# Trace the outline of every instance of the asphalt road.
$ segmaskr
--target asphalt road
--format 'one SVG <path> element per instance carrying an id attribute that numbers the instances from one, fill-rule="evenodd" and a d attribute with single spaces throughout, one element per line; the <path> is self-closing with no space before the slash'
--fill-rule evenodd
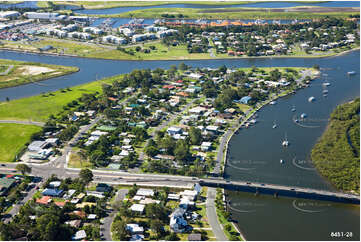
<path id="1" fill-rule="evenodd" d="M 15 203 L 9 213 L 8 212 L 5 216 L 4 222 L 6 223 L 10 222 L 10 221 L 14 215 L 16 215 L 19 211 L 21 206 L 22 206 L 33 197 L 37 190 L 34 188 L 37 186 L 41 186 L 41 184 L 36 184 L 27 194 L 21 201 L 16 204 Z"/>
<path id="2" fill-rule="evenodd" d="M 111 232 L 111 225 L 116 215 L 116 211 L 112 211 L 106 218 L 105 217 L 103 223 L 101 226 L 101 231 L 103 232 L 103 236 L 106 241 L 112 241 Z M 115 197 L 116 195 L 114 202 L 115 203 L 124 199 L 128 192 L 128 189 L 119 189 L 116 194 Z"/>
<path id="3" fill-rule="evenodd" d="M 221 224 L 219 223 L 216 211 L 215 203 L 216 193 L 216 188 L 209 187 L 207 192 L 206 209 L 206 214 L 210 225 L 214 234 L 215 234 L 217 241 L 228 241 L 228 239 L 225 235 L 222 228 Z"/>

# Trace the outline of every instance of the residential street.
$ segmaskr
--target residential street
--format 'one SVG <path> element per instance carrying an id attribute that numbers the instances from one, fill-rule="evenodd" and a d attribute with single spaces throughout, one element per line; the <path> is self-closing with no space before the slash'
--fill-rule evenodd
<path id="1" fill-rule="evenodd" d="M 104 239 L 107 241 L 112 241 L 111 232 L 111 225 L 116 215 L 116 211 L 113 211 L 113 208 L 112 211 L 106 218 L 105 217 L 102 225 L 101 223 L 101 228 L 103 235 Z M 128 189 L 119 189 L 115 196 L 116 196 L 114 201 L 112 202 L 115 203 L 124 199 L 128 192 Z"/>
<path id="2" fill-rule="evenodd" d="M 219 223 L 216 211 L 215 202 L 216 192 L 216 188 L 208 187 L 207 197 L 206 204 L 206 213 L 208 220 L 213 232 L 215 235 L 217 239 L 217 241 L 228 241 L 228 240 L 223 231 L 221 224 Z"/>

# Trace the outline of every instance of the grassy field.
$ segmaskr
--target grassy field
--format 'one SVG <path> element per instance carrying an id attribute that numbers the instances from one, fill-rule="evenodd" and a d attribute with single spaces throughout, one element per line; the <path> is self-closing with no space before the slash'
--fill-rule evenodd
<path id="1" fill-rule="evenodd" d="M 145 9 L 126 12 L 117 14 L 107 15 L 95 15 L 99 17 L 113 17 L 130 18 L 134 17 L 139 18 L 162 18 L 163 14 L 173 15 L 175 16 L 182 14 L 185 19 L 196 19 L 200 18 L 213 19 L 260 19 L 258 18 L 267 19 L 315 19 L 322 18 L 326 16 L 341 17 L 348 17 L 349 15 L 358 13 L 358 11 L 341 11 L 331 10 L 327 12 L 319 12 L 305 11 L 299 12 L 294 9 L 296 8 L 287 8 L 290 10 L 285 12 L 269 11 L 268 9 L 256 8 L 219 8 L 215 9 L 199 8 L 154 8 L 150 9 Z"/>
<path id="2" fill-rule="evenodd" d="M 24 146 L 29 141 L 32 134 L 41 130 L 41 128 L 37 126 L 30 125 L 12 124 L 0 124 L 0 162 L 10 162 L 14 160 L 15 156 Z"/>
<path id="3" fill-rule="evenodd" d="M 17 61 L 0 59 L 0 88 L 5 88 L 20 85 L 27 83 L 39 81 L 75 72 L 79 70 L 77 67 L 72 67 L 46 64 L 30 62 Z"/>
<path id="4" fill-rule="evenodd" d="M 42 121 L 46 121 L 51 114 L 55 115 L 61 111 L 64 105 L 80 97 L 84 93 L 93 93 L 97 91 L 101 91 L 101 84 L 105 82 L 111 82 L 118 77 L 112 77 L 103 80 L 72 87 L 70 90 L 63 90 L 63 93 L 61 90 L 47 94 L 34 96 L 15 100 L 11 100 L 8 102 L 0 102 L 0 119 L 5 120 L 23 120 Z"/>

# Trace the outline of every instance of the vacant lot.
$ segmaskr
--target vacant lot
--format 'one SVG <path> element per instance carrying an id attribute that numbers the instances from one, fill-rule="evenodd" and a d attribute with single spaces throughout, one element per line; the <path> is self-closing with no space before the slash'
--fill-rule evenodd
<path id="1" fill-rule="evenodd" d="M 26 143 L 30 141 L 30 138 L 32 134 L 41 130 L 41 128 L 37 126 L 32 125 L 10 124 L 0 124 L 0 162 L 10 162 L 14 160 L 16 154 L 23 148 Z"/>

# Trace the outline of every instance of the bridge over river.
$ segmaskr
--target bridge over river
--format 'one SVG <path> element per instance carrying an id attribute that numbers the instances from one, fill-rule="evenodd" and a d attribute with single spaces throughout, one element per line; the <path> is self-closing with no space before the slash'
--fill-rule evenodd
<path id="1" fill-rule="evenodd" d="M 360 203 L 360 197 L 356 195 L 338 192 L 334 192 L 300 187 L 279 185 L 271 184 L 250 182 L 244 181 L 229 181 L 222 179 L 202 179 L 198 181 L 202 186 L 217 187 L 245 192 L 250 192 L 256 194 L 267 194 L 274 195 L 275 197 L 279 196 L 294 197 L 300 198 L 320 200 L 336 202 L 358 204 Z"/>

